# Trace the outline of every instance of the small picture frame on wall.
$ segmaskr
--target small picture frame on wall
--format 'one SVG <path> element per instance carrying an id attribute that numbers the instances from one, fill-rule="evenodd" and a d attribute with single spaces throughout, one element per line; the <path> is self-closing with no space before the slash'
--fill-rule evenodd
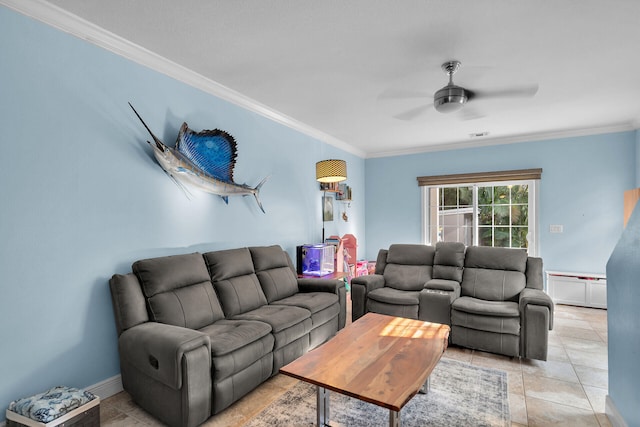
<path id="1" fill-rule="evenodd" d="M 338 183 L 320 183 L 320 190 L 323 191 L 337 191 L 338 187 Z"/>
<path id="2" fill-rule="evenodd" d="M 334 211 L 333 206 L 333 197 L 331 196 L 324 195 L 323 198 L 323 221 L 333 221 L 333 215 Z"/>

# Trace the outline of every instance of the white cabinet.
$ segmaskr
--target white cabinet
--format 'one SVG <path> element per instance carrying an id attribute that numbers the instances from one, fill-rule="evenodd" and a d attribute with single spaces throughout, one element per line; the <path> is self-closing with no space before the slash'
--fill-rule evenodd
<path id="1" fill-rule="evenodd" d="M 546 271 L 548 293 L 555 303 L 575 305 L 599 308 L 606 308 L 606 276 L 603 274 L 579 273 L 552 271 Z"/>

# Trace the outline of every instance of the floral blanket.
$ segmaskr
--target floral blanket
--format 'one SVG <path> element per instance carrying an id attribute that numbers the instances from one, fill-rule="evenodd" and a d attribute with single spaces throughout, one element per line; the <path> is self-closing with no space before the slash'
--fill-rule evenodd
<path id="1" fill-rule="evenodd" d="M 10 403 L 9 410 L 25 417 L 44 423 L 50 422 L 58 418 L 96 398 L 96 396 L 87 391 L 65 386 L 58 386 L 37 395 L 16 400 Z"/>

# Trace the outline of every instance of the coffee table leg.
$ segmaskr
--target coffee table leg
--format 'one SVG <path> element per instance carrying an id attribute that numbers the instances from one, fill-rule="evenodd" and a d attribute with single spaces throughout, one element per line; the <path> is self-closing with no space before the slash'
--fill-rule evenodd
<path id="1" fill-rule="evenodd" d="M 323 387 L 317 386 L 317 426 L 322 427 L 329 426 L 330 418 L 329 391 Z"/>
<path id="2" fill-rule="evenodd" d="M 430 376 L 428 376 L 426 381 L 423 385 L 419 391 L 420 394 L 426 394 L 429 392 L 430 388 Z"/>
<path id="3" fill-rule="evenodd" d="M 400 419 L 400 412 L 391 410 L 389 412 L 389 427 L 400 427 L 401 424 Z"/>

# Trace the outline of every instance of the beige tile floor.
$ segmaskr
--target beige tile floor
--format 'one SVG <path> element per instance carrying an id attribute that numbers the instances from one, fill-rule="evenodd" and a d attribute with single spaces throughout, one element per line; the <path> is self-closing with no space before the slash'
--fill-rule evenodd
<path id="1" fill-rule="evenodd" d="M 611 426 L 605 414 L 605 398 L 608 386 L 607 359 L 607 319 L 605 310 L 558 305 L 555 311 L 554 330 L 550 332 L 548 361 L 522 360 L 451 346 L 443 357 L 465 361 L 475 365 L 502 369 L 508 373 L 509 392 L 512 426 Z M 208 420 L 205 425 L 209 427 L 240 427 L 270 403 L 295 384 L 296 380 L 278 374 L 226 410 Z M 159 422 L 132 402 L 129 395 L 125 391 L 104 400 L 101 404 L 101 425 L 106 426 L 162 426 Z"/>

